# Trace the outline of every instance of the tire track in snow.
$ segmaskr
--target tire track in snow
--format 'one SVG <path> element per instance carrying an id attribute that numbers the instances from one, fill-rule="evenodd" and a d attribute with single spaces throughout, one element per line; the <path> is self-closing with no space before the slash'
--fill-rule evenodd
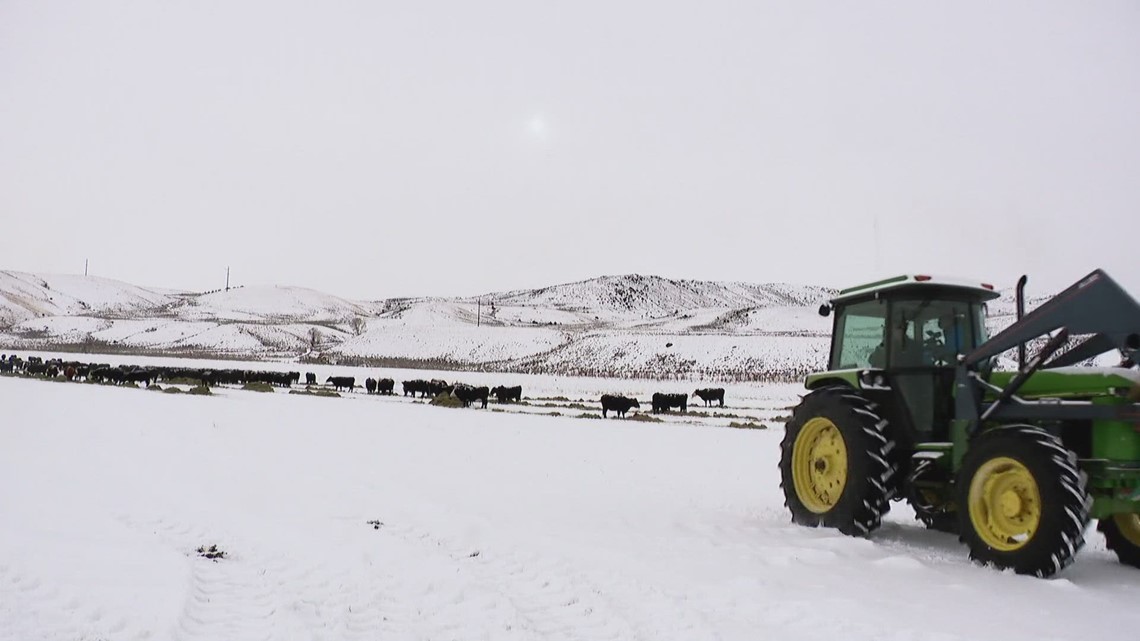
<path id="1" fill-rule="evenodd" d="M 184 609 L 175 627 L 175 638 L 190 641 L 197 639 L 269 640 L 288 637 L 288 630 L 281 630 L 276 627 L 274 619 L 277 610 L 271 590 L 257 570 L 240 563 L 217 563 L 208 559 L 197 559 L 193 568 L 192 583 Z"/>
<path id="2" fill-rule="evenodd" d="M 87 605 L 54 584 L 50 584 L 6 561 L 0 561 L 0 638 L 16 641 L 50 640 L 71 641 L 78 639 L 117 639 L 142 640 L 151 638 L 151 632 L 133 627 L 121 616 L 110 614 L 100 605 Z"/>
<path id="3" fill-rule="evenodd" d="M 311 559 L 304 562 L 279 556 L 276 566 L 267 568 L 266 576 L 286 598 L 286 604 L 295 619 L 301 622 L 311 635 L 307 638 L 336 640 L 417 638 L 422 635 L 412 633 L 418 627 L 407 606 L 401 599 L 408 591 L 400 579 L 388 572 L 378 570 L 374 564 L 363 561 L 345 567 L 344 560 L 322 563 Z"/>
<path id="4" fill-rule="evenodd" d="M 183 609 L 173 628 L 173 636 L 180 641 L 214 640 L 241 641 L 246 640 L 269 641 L 281 639 L 347 640 L 381 638 L 409 638 L 405 633 L 411 626 L 400 623 L 406 618 L 393 596 L 400 592 L 390 575 L 367 572 L 367 568 L 325 567 L 314 559 L 300 560 L 291 554 L 270 551 L 261 553 L 230 535 L 218 536 L 202 528 L 172 519 L 136 520 L 120 518 L 128 526 L 154 535 L 164 544 L 187 556 L 191 565 L 191 579 Z M 216 543 L 227 555 L 216 561 L 196 555 L 197 547 Z"/>
<path id="5" fill-rule="evenodd" d="M 171 519 L 137 520 L 120 516 L 120 522 L 134 529 L 153 534 L 159 541 L 186 556 L 191 564 L 191 578 L 182 612 L 173 626 L 172 637 L 181 641 L 214 639 L 267 641 L 294 638 L 296 625 L 286 616 L 278 616 L 279 604 L 276 591 L 265 579 L 263 568 L 265 561 L 245 553 L 245 546 L 228 536 L 220 537 L 201 527 Z M 217 560 L 201 557 L 196 551 L 200 546 L 217 544 L 227 555 Z"/>
<path id="6" fill-rule="evenodd" d="M 499 630 L 485 632 L 518 633 L 524 638 L 557 639 L 635 639 L 658 640 L 673 638 L 694 641 L 717 638 L 708 619 L 687 604 L 686 599 L 615 574 L 602 577 L 576 570 L 566 562 L 536 553 L 507 552 L 485 549 L 477 551 L 411 526 L 400 524 L 382 527 L 385 534 L 420 546 L 450 560 L 455 572 L 475 591 L 474 597 L 462 590 L 453 595 L 453 601 L 438 614 L 443 615 L 479 604 L 500 609 L 492 619 L 502 622 Z"/>
<path id="7" fill-rule="evenodd" d="M 717 639 L 707 618 L 685 598 L 613 573 L 585 572 L 547 554 L 485 548 L 478 550 L 412 525 L 386 524 L 376 532 L 364 531 L 325 559 L 319 551 L 299 549 L 282 552 L 255 550 L 230 536 L 218 536 L 202 528 L 171 519 L 123 522 L 152 534 L 187 557 L 193 568 L 183 611 L 174 626 L 174 637 L 180 641 L 214 639 L 267 641 L 291 638 L 347 640 L 382 638 L 466 640 L 470 639 L 619 640 Z M 217 543 L 228 555 L 216 561 L 195 556 L 197 546 Z"/>
<path id="8" fill-rule="evenodd" d="M 380 530 L 383 544 L 412 549 L 421 558 L 420 568 L 427 581 L 419 594 L 420 613 L 432 622 L 429 638 L 468 639 L 498 638 L 505 639 L 634 639 L 638 638 L 622 618 L 609 610 L 604 602 L 572 583 L 551 564 L 530 559 L 500 558 L 486 551 L 475 554 L 474 550 L 457 545 L 412 526 L 387 524 Z"/>

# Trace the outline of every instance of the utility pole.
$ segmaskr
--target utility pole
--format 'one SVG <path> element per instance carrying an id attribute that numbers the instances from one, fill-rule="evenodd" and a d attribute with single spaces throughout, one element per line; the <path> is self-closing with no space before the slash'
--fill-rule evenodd
<path id="1" fill-rule="evenodd" d="M 478 328 L 481 324 L 481 297 L 480 297 L 476 300 L 478 300 L 477 317 L 477 326 Z"/>
<path id="2" fill-rule="evenodd" d="M 84 276 L 86 277 L 88 274 L 88 267 L 89 259 L 85 259 L 85 263 Z"/>
<path id="3" fill-rule="evenodd" d="M 230 268 L 231 267 L 227 266 L 225 291 L 229 292 L 230 286 Z"/>

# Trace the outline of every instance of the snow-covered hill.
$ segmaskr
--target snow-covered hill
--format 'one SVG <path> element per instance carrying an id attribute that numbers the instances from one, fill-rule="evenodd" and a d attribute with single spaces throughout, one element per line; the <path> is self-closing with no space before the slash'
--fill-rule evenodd
<path id="1" fill-rule="evenodd" d="M 0 327 L 10 326 L 30 319 L 58 316 L 135 314 L 158 310 L 179 300 L 177 291 L 145 288 L 110 279 L 71 275 L 45 275 L 14 271 L 0 271 Z"/>
<path id="2" fill-rule="evenodd" d="M 263 286 L 238 288 L 185 298 L 179 307 L 169 310 L 176 316 L 183 319 L 202 320 L 226 320 L 280 323 L 286 322 L 339 323 L 349 323 L 354 317 L 371 315 L 374 310 L 371 304 L 355 302 L 307 288 L 280 286 Z"/>
<path id="3" fill-rule="evenodd" d="M 818 303 L 836 294 L 833 289 L 802 285 L 676 280 L 637 274 L 610 276 L 530 290 L 518 290 L 458 298 L 397 298 L 375 301 L 355 301 L 307 288 L 279 286 L 241 287 L 207 294 L 154 289 L 96 277 L 0 272 L 0 347 L 173 354 L 258 359 L 295 360 L 580 375 L 669 378 L 706 377 L 727 380 L 789 380 L 825 366 L 832 320 L 818 315 Z M 1015 319 L 1012 290 L 990 304 L 990 332 L 995 333 Z M 1030 299 L 1030 309 L 1045 299 Z"/>
<path id="4" fill-rule="evenodd" d="M 678 316 L 686 311 L 706 308 L 731 309 L 758 307 L 798 307 L 815 303 L 834 292 L 825 288 L 779 284 L 728 283 L 690 280 L 675 280 L 636 274 L 617 276 L 608 276 L 538 289 L 489 294 L 483 297 L 484 303 L 507 308 L 541 308 L 577 314 L 587 321 L 613 322 Z"/>
<path id="5" fill-rule="evenodd" d="M 647 376 L 710 375 L 728 378 L 771 378 L 774 371 L 796 376 L 807 367 L 817 367 L 831 324 L 815 312 L 817 304 L 835 292 L 824 287 L 678 280 L 636 274 L 604 277 L 532 290 L 518 290 L 461 298 L 403 298 L 374 301 L 353 301 L 314 290 L 295 287 L 248 287 L 200 294 L 142 288 L 103 278 L 2 272 L 0 301 L 4 301 L 0 346 L 30 349 L 72 349 L 280 359 L 315 358 L 335 362 L 381 362 L 509 371 Z"/>

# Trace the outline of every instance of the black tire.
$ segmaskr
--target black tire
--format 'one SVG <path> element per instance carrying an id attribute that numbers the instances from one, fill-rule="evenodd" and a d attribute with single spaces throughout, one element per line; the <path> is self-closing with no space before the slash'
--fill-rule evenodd
<path id="1" fill-rule="evenodd" d="M 895 466 L 888 461 L 895 442 L 888 436 L 887 421 L 877 413 L 875 404 L 850 387 L 828 387 L 810 392 L 794 410 L 781 445 L 781 484 L 785 497 L 785 505 L 789 510 L 794 523 L 811 527 L 830 527 L 850 536 L 865 536 L 881 525 L 883 515 L 888 511 Z M 821 424 L 818 418 L 830 423 L 842 438 L 845 451 L 842 489 L 835 498 L 830 496 L 826 506 L 811 508 L 800 494 L 813 492 L 811 488 L 797 488 L 795 468 L 797 439 L 803 434 L 808 437 L 818 427 L 811 427 L 805 435 L 804 426 Z M 802 462 L 809 451 L 800 451 Z M 800 448 L 811 446 L 802 442 Z"/>
<path id="2" fill-rule="evenodd" d="M 1140 515 L 1128 514 L 1122 514 L 1098 520 L 1097 529 L 1105 536 L 1107 548 L 1115 553 L 1120 563 L 1134 567 L 1140 568 Z"/>
<path id="3" fill-rule="evenodd" d="M 968 546 L 971 559 L 979 563 L 1038 577 L 1052 576 L 1072 563 L 1083 544 L 1092 500 L 1086 489 L 1086 475 L 1077 468 L 1076 455 L 1065 447 L 1058 438 L 1036 427 L 1024 424 L 989 429 L 975 438 L 969 445 L 956 480 L 956 497 L 958 505 L 960 540 Z M 995 540 L 1005 534 L 985 525 L 987 508 L 995 506 L 995 500 L 1011 497 L 1013 507 L 1000 506 L 1015 513 L 993 517 L 1010 523 L 1005 531 L 1019 527 L 1036 528 L 1003 541 L 1012 549 L 1000 549 L 986 542 L 985 536 Z M 1009 477 L 1030 481 L 1038 496 L 1024 491 L 1026 485 L 992 484 L 987 488 L 984 479 L 996 482 Z M 976 480 L 975 503 L 971 504 L 971 488 Z M 987 492 L 991 493 L 989 506 L 983 503 Z"/>

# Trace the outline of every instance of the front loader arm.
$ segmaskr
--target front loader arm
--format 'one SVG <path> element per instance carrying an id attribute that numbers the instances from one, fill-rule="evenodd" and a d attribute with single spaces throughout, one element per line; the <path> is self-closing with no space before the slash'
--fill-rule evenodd
<path id="1" fill-rule="evenodd" d="M 1098 335 L 1078 346 L 1083 360 L 1114 348 L 1119 349 L 1127 356 L 1135 356 L 1140 347 L 1140 305 L 1103 270 L 1098 269 L 1032 311 L 966 355 L 963 363 L 973 369 L 981 362 L 1051 332 L 1065 327 L 1071 335 L 1092 334 Z M 1069 359 L 1062 355 L 1051 365 L 1068 364 Z"/>
<path id="2" fill-rule="evenodd" d="M 974 435 L 984 421 L 999 418 L 1004 420 L 1059 419 L 1100 419 L 1111 418 L 1136 420 L 1140 405 L 1096 406 L 1090 402 L 1026 401 L 1017 397 L 1018 390 L 1034 372 L 1043 367 L 1058 367 L 1078 362 L 1115 348 L 1134 361 L 1140 358 L 1140 305 L 1109 276 L 1099 268 L 1020 319 L 960 359 L 955 376 L 955 424 L 951 430 L 959 435 L 957 441 Z M 1045 346 L 1003 389 L 990 385 L 978 374 L 978 365 L 988 359 L 1051 332 L 1056 332 Z M 1090 334 L 1094 335 L 1069 352 L 1048 360 L 1060 349 L 1071 334 Z M 991 403 L 984 402 L 988 391 L 997 396 Z"/>
<path id="3" fill-rule="evenodd" d="M 1050 360 L 1042 368 L 1047 369 L 1070 366 L 1095 357 L 1116 348 L 1111 338 L 1103 334 L 1097 334 L 1090 337 L 1069 350 Z"/>

